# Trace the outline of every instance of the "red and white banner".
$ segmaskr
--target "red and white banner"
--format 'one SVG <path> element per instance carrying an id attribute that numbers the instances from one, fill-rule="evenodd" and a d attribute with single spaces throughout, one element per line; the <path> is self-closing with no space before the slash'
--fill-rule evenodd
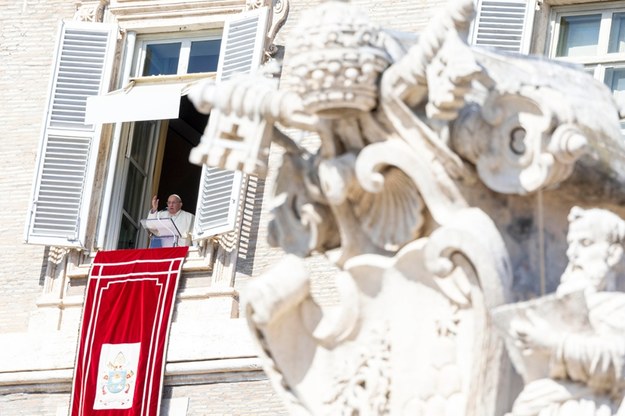
<path id="1" fill-rule="evenodd" d="M 71 411 L 72 416 L 96 415 L 101 416 L 158 416 L 164 371 L 166 347 L 179 276 L 188 247 L 103 251 L 96 253 L 86 290 L 81 329 L 73 381 Z"/>

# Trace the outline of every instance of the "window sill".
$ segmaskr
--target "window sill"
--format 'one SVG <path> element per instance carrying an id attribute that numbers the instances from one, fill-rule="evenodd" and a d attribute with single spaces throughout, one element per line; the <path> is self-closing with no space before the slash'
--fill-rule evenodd
<path id="1" fill-rule="evenodd" d="M 209 244 L 207 248 L 199 248 L 194 246 L 190 247 L 182 267 L 182 272 L 195 272 L 208 271 L 212 270 L 213 260 L 214 253 L 210 244 Z M 87 278 L 89 274 L 95 253 L 94 253 L 79 264 L 68 264 L 67 276 L 71 279 Z"/>

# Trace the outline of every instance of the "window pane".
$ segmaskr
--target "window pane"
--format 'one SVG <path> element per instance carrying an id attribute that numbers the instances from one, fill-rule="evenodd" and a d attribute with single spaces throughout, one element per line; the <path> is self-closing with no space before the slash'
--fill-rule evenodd
<path id="1" fill-rule="evenodd" d="M 138 228 L 134 225 L 123 215 L 121 226 L 119 239 L 118 244 L 118 249 L 122 249 L 135 248 L 137 236 Z"/>
<path id="2" fill-rule="evenodd" d="M 134 164 L 130 163 L 128 171 L 127 182 L 125 191 L 123 209 L 131 218 L 136 219 L 140 218 L 141 212 L 140 213 L 141 202 L 143 194 L 142 189 L 143 191 L 144 175 L 138 170 Z"/>
<path id="3" fill-rule="evenodd" d="M 610 35 L 610 40 L 609 45 L 608 52 L 611 53 L 625 52 L 625 13 L 616 13 L 613 15 Z"/>
<path id="4" fill-rule="evenodd" d="M 605 77 L 604 81 L 607 86 L 611 89 L 616 97 L 625 96 L 625 68 L 608 68 L 605 72 Z"/>
<path id="5" fill-rule="evenodd" d="M 133 134 L 131 149 L 129 157 L 136 162 L 139 167 L 144 170 L 147 170 L 147 158 L 150 147 L 150 139 L 153 134 L 153 123 L 149 121 L 147 122 L 136 122 Z"/>
<path id="6" fill-rule="evenodd" d="M 196 41 L 191 43 L 190 56 L 187 73 L 212 72 L 216 72 L 217 70 L 221 40 Z"/>
<path id="7" fill-rule="evenodd" d="M 135 123 L 135 127 L 132 138 L 131 147 L 127 162 L 128 163 L 127 180 L 124 195 L 123 209 L 129 217 L 138 224 L 142 214 L 141 209 L 144 192 L 144 188 L 146 181 L 147 156 L 150 148 L 151 137 L 153 136 L 153 122 L 149 121 Z"/>
<path id="8" fill-rule="evenodd" d="M 596 55 L 599 36 L 599 31 L 601 20 L 601 14 L 595 15 L 561 17 L 559 38 L 557 52 L 557 56 L 581 56 Z"/>
<path id="9" fill-rule="evenodd" d="M 181 47 L 181 43 L 167 43 L 165 44 L 153 44 L 147 45 L 146 52 L 146 59 L 142 76 L 161 75 L 168 75 L 177 74 L 177 71 Z"/>
<path id="10" fill-rule="evenodd" d="M 607 68 L 605 72 L 605 77 L 604 81 L 607 86 L 612 90 L 613 94 L 617 100 L 625 100 L 625 68 Z M 625 122 L 621 121 L 620 124 L 622 134 L 625 130 Z"/>

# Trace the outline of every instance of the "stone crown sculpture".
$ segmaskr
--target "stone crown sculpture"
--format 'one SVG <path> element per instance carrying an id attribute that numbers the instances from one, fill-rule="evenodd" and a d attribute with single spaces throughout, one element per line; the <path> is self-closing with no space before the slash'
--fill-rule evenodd
<path id="1" fill-rule="evenodd" d="M 364 112 L 372 110 L 377 104 L 377 85 L 380 75 L 393 61 L 384 47 L 384 37 L 370 22 L 366 15 L 354 12 L 347 3 L 324 3 L 317 8 L 311 11 L 291 35 L 289 54 L 293 57 L 287 61 L 287 70 L 294 75 L 292 90 L 301 97 L 305 111 L 324 117 L 344 117 L 346 112 L 353 110 Z"/>

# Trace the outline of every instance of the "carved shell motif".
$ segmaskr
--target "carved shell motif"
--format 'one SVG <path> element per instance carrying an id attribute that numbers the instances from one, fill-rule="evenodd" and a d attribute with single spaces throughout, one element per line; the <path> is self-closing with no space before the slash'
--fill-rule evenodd
<path id="1" fill-rule="evenodd" d="M 356 178 L 355 169 L 357 158 L 354 153 L 347 153 L 336 158 L 324 160 L 320 165 L 319 172 L 320 183 L 325 197 L 331 205 L 338 205 L 347 202 L 360 228 L 372 243 L 383 249 L 393 251 L 418 237 L 424 222 L 423 212 L 424 208 L 424 203 L 414 182 L 400 169 L 391 165 L 387 165 L 378 171 L 370 172 L 379 186 L 372 192 L 365 190 Z"/>
<path id="2" fill-rule="evenodd" d="M 390 250 L 396 250 L 403 245 L 419 236 L 420 231 L 424 221 L 423 215 L 424 203 L 416 187 L 407 175 L 397 168 L 388 166 L 382 173 L 385 185 L 382 191 L 378 193 L 372 193 L 359 188 L 351 194 L 349 199 L 354 211 L 364 230 L 374 242 L 378 242 L 381 247 Z"/>

